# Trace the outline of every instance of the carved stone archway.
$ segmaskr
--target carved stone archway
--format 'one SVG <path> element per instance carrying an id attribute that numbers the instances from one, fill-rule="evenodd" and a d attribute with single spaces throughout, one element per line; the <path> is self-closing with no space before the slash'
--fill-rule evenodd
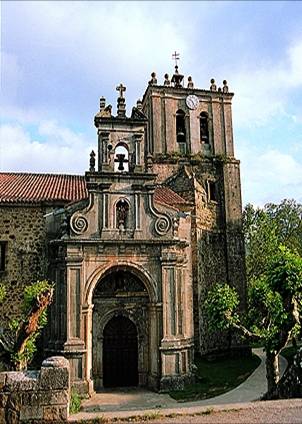
<path id="1" fill-rule="evenodd" d="M 108 325 L 112 320 L 131 321 L 137 331 L 137 361 L 138 385 L 143 386 L 148 384 L 149 363 L 150 313 L 149 315 L 150 303 L 150 298 L 146 287 L 142 281 L 129 269 L 123 267 L 121 268 L 115 268 L 106 272 L 95 287 L 92 299 L 93 304 L 92 331 L 92 376 L 94 384 L 94 390 L 98 390 L 104 387 L 104 370 L 108 370 L 108 364 L 104 364 L 104 332 Z M 112 380 L 106 376 L 107 382 Z"/>

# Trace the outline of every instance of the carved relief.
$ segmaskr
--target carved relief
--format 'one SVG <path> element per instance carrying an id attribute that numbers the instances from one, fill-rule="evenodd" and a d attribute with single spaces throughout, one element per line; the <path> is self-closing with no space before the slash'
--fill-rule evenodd
<path id="1" fill-rule="evenodd" d="M 151 212 L 156 218 L 154 225 L 154 229 L 156 234 L 160 236 L 167 234 L 170 229 L 172 224 L 171 222 L 171 218 L 167 215 L 156 210 L 154 206 L 153 201 L 152 194 L 149 194 L 148 197 L 149 203 L 149 207 Z"/>
<path id="2" fill-rule="evenodd" d="M 83 234 L 88 228 L 88 222 L 86 218 L 82 215 L 78 214 L 76 214 L 72 216 L 70 223 L 71 228 L 74 233 L 80 235 L 78 234 Z"/>

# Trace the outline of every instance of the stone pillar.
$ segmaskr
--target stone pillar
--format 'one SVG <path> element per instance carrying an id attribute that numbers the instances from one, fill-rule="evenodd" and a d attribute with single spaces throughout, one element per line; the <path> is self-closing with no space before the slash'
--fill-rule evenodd
<path id="1" fill-rule="evenodd" d="M 79 391 L 87 391 L 84 374 L 84 357 L 86 353 L 85 344 L 83 338 L 83 333 L 81 293 L 83 284 L 82 279 L 82 258 L 80 248 L 72 247 L 66 259 L 67 269 L 67 339 L 64 345 L 64 355 L 70 360 L 70 366 L 71 378 L 73 385 L 77 385 Z"/>
<path id="2" fill-rule="evenodd" d="M 92 335 L 93 305 L 83 305 L 82 312 L 83 310 L 84 331 L 84 335 L 86 350 L 86 357 L 84 369 L 84 377 L 88 384 L 88 393 L 91 394 L 94 392 L 93 381 L 91 378 L 92 376 Z"/>

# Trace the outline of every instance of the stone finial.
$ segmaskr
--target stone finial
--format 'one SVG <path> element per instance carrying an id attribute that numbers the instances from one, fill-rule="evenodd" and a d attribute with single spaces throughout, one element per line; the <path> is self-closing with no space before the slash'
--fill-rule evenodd
<path id="1" fill-rule="evenodd" d="M 213 77 L 210 82 L 211 82 L 210 90 L 213 91 L 217 91 L 217 87 L 215 83 L 215 79 Z"/>
<path id="2" fill-rule="evenodd" d="M 228 93 L 229 91 L 228 84 L 227 86 L 227 81 L 225 80 L 223 80 L 223 90 L 222 88 L 223 92 L 224 93 Z"/>
<path id="3" fill-rule="evenodd" d="M 118 117 L 126 117 L 126 106 L 125 99 L 123 95 L 123 94 L 126 90 L 126 87 L 121 83 L 120 85 L 116 87 L 116 89 L 119 93 L 119 96 L 117 100 L 117 113 Z"/>
<path id="4" fill-rule="evenodd" d="M 95 172 L 95 153 L 93 149 L 90 154 L 90 166 L 89 171 L 91 172 Z"/>
<path id="5" fill-rule="evenodd" d="M 138 98 L 136 105 L 137 109 L 141 111 L 143 107 L 142 105 L 142 101 L 139 99 Z"/>
<path id="6" fill-rule="evenodd" d="M 147 173 L 152 173 L 153 171 L 153 157 L 151 153 L 148 153 L 147 158 Z"/>
<path id="7" fill-rule="evenodd" d="M 192 77 L 190 76 L 189 75 L 188 80 L 187 88 L 192 89 L 194 88 L 194 84 L 192 80 Z"/>
<path id="8" fill-rule="evenodd" d="M 100 111 L 104 110 L 106 105 L 106 101 L 105 97 L 101 97 L 100 100 Z"/>
<path id="9" fill-rule="evenodd" d="M 169 79 L 169 75 L 166 73 L 164 76 L 164 86 L 169 86 L 171 85 L 171 81 Z"/>
<path id="10" fill-rule="evenodd" d="M 153 72 L 151 74 L 151 80 L 149 81 L 149 85 L 157 85 L 157 81 L 156 74 L 157 73 Z"/>
<path id="11" fill-rule="evenodd" d="M 222 91 L 221 87 L 218 87 L 218 92 L 221 93 Z"/>
<path id="12" fill-rule="evenodd" d="M 182 81 L 184 77 L 183 75 L 179 73 L 177 64 L 175 67 L 175 72 L 172 77 L 171 81 L 174 85 L 174 87 L 179 88 L 183 87 L 182 86 Z"/>

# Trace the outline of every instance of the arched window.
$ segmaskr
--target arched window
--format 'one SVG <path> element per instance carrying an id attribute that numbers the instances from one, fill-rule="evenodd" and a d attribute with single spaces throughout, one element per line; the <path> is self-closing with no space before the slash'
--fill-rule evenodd
<path id="1" fill-rule="evenodd" d="M 180 152 L 184 154 L 187 152 L 186 139 L 185 115 L 184 111 L 180 110 L 179 109 L 176 113 L 176 139 L 178 144 L 179 142 L 179 148 Z"/>
<path id="2" fill-rule="evenodd" d="M 200 139 L 202 143 L 209 144 L 209 139 L 208 120 L 208 115 L 206 112 L 202 112 L 200 115 Z"/>
<path id="3" fill-rule="evenodd" d="M 116 227 L 119 229 L 124 229 L 128 228 L 129 224 L 129 206 L 128 202 L 124 199 L 122 199 L 117 202 L 116 207 Z"/>
<path id="4" fill-rule="evenodd" d="M 124 143 L 120 143 L 116 146 L 114 156 L 114 171 L 117 172 L 128 172 L 129 170 L 129 157 L 128 146 Z"/>

